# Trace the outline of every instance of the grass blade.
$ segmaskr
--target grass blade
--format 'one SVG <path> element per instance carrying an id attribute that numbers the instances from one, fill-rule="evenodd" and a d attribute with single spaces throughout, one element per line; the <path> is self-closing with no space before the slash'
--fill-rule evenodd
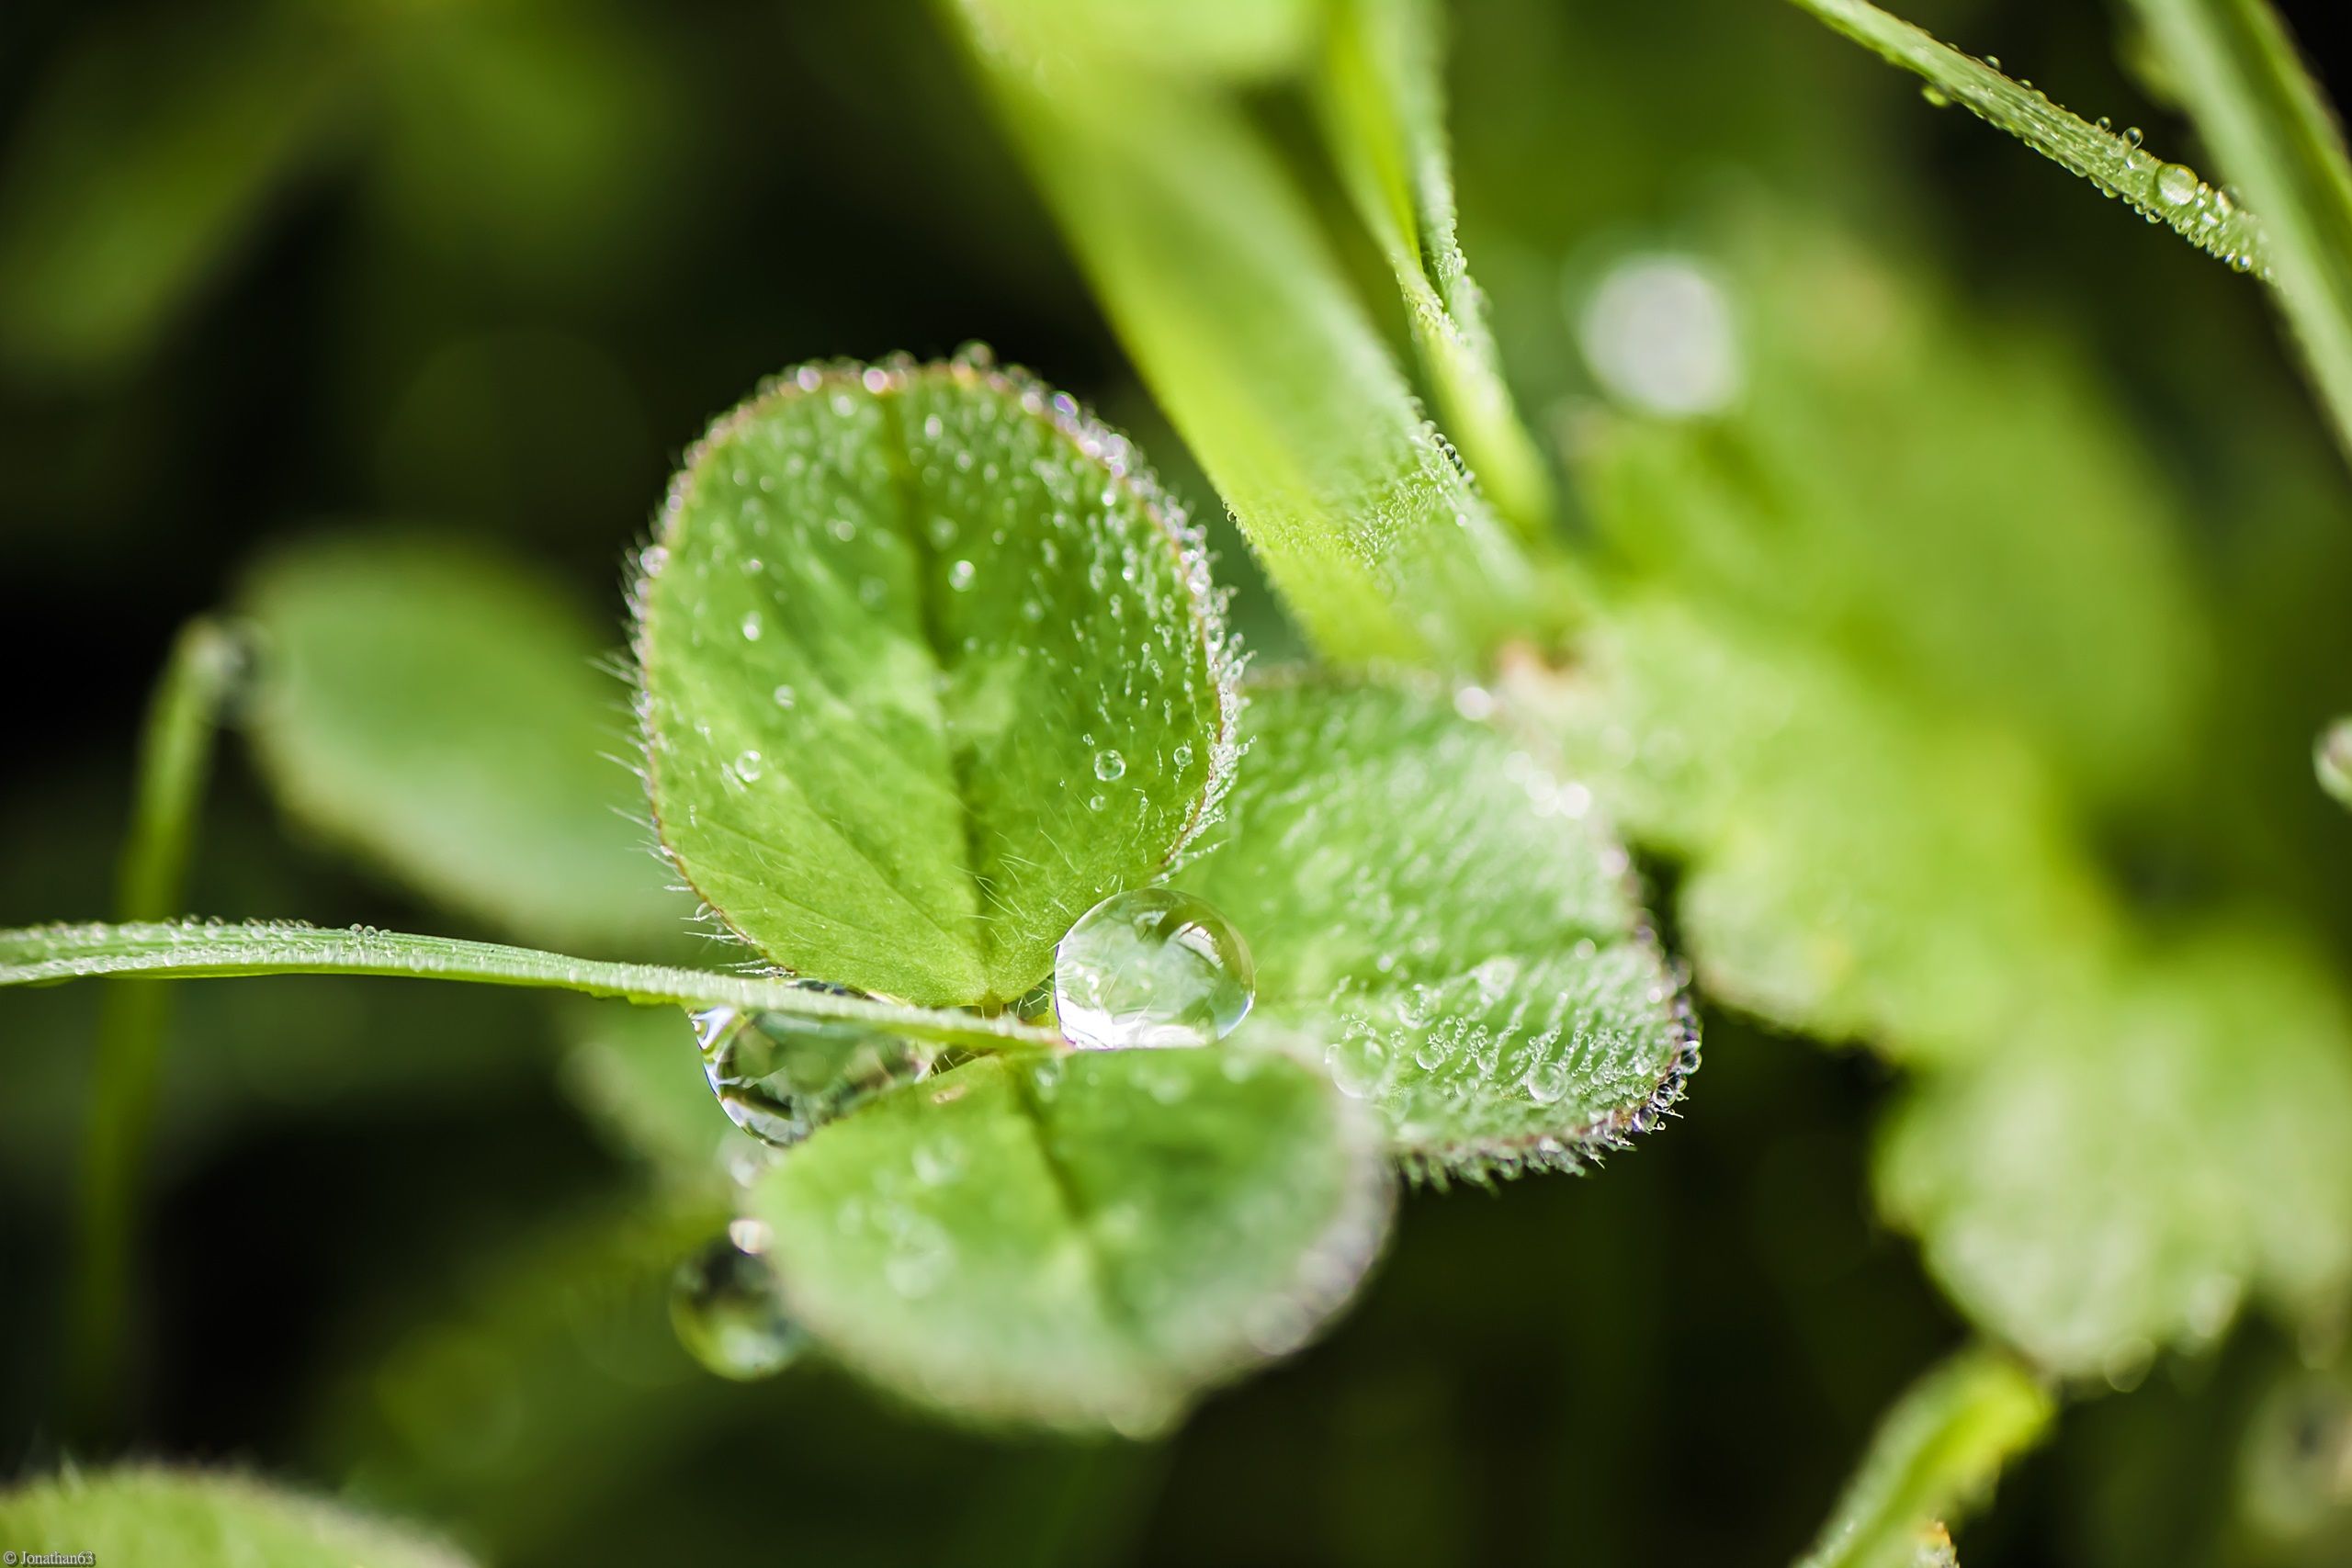
<path id="1" fill-rule="evenodd" d="M 1970 1348 L 1934 1370 L 1912 1387 L 1890 1411 L 1813 1551 L 1802 1560 L 1798 1568 L 1907 1568 L 1955 1512 L 1980 1500 L 2005 1462 L 2036 1441 L 2055 1413 L 2049 1392 L 2018 1363 L 1995 1352 Z"/>
<path id="2" fill-rule="evenodd" d="M 1487 305 L 1456 238 L 1456 213 L 1444 119 L 1438 19 L 1431 0 L 1345 0 L 1333 6 L 1316 87 L 1326 137 L 1359 215 L 1389 261 L 1404 296 L 1419 350 L 1444 415 L 1498 509 L 1524 533 L 1539 537 L 1551 523 L 1557 502 L 1550 475 L 1511 399 L 1487 316 Z"/>
<path id="3" fill-rule="evenodd" d="M 720 974 L 662 965 L 603 962 L 502 944 L 380 931 L 373 928 L 328 929 L 290 922 L 216 923 L 182 921 L 49 926 L 0 931 L 0 987 L 108 976 L 221 977 L 301 974 L 388 976 L 561 989 L 650 1005 L 726 1007 L 854 1023 L 911 1038 L 993 1049 L 1060 1046 L 1058 1035 L 1012 1018 L 917 1008 L 886 1000 L 808 989 L 783 976 Z"/>
<path id="4" fill-rule="evenodd" d="M 2348 453 L 2352 453 L 2352 174 L 2340 125 L 2274 10 L 2263 0 L 2132 0 L 2222 171 L 2249 194 L 2269 233 L 2269 266 L 2317 389 Z"/>
<path id="5" fill-rule="evenodd" d="M 1794 4 L 1836 30 L 1925 80 L 1932 92 L 2002 129 L 2056 163 L 2238 270 L 2272 277 L 2274 246 L 2255 213 L 2184 165 L 2165 162 L 2142 149 L 2136 138 L 2086 122 L 2030 85 L 2010 79 L 1993 64 L 1961 51 L 1864 0 L 1792 0 Z M 2249 181 L 2259 209 L 2267 193 Z"/>
<path id="6" fill-rule="evenodd" d="M 85 1422 L 108 1421 L 119 1393 L 142 1156 L 154 1115 L 157 1074 L 168 1021 L 169 990 L 159 987 L 111 987 L 101 1008 L 83 1162 L 71 1302 L 67 1372 L 69 1403 Z M 245 666 L 244 650 L 235 635 L 212 621 L 197 620 L 178 636 L 145 718 L 132 819 L 118 869 L 117 913 L 127 920 L 153 919 L 183 906 L 192 833 L 201 804 L 220 714 Z"/>

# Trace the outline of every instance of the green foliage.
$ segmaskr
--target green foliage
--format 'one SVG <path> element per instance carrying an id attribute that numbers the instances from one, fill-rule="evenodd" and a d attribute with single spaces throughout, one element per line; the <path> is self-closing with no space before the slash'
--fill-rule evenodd
<path id="1" fill-rule="evenodd" d="M 2339 121 L 2268 0 L 2134 0 L 2132 8 L 2145 24 L 2154 50 L 2228 176 L 2243 186 L 2263 215 L 2280 299 L 2312 381 L 2347 453 L 2352 453 L 2352 170 Z"/>
<path id="2" fill-rule="evenodd" d="M 1417 345 L 1448 421 L 1486 491 L 1507 517 L 1538 539 L 1551 522 L 1555 499 L 1545 460 L 1521 423 L 1504 378 L 1485 302 L 1456 238 L 1455 205 L 1444 126 L 1439 15 L 1433 0 L 1341 0 L 1329 8 L 1326 46 L 1315 85 L 1328 141 L 1360 217 L 1385 253 L 1403 292 Z"/>
<path id="3" fill-rule="evenodd" d="M 1894 1220 L 1921 1235 L 1929 1269 L 1973 1318 L 2056 1371 L 2131 1379 L 2158 1347 L 2215 1340 L 2248 1297 L 2268 1301 L 2290 1322 L 2332 1322 L 2352 1289 L 2352 1151 L 2341 1133 L 2352 1121 L 2352 1014 L 2325 970 L 2279 932 L 2222 927 L 2166 942 L 2120 964 L 2084 994 L 2058 993 L 1996 1048 L 1927 1078 L 1887 1129 L 1876 1176 L 1883 1206 Z"/>
<path id="4" fill-rule="evenodd" d="M 255 750 L 284 806 L 303 826 L 387 870 L 428 897 L 527 939 L 606 951 L 677 944 L 692 906 L 670 891 L 641 816 L 640 791 L 616 758 L 628 750 L 624 687 L 595 668 L 603 649 L 593 622 L 526 567 L 474 544 L 413 533 L 370 531 L 317 536 L 265 560 L 250 578 L 242 604 L 260 631 L 262 669 L 248 716 Z"/>
<path id="5" fill-rule="evenodd" d="M 1963 54 L 1864 0 L 1793 0 L 1825 23 L 1928 82 L 1934 102 L 1955 102 L 2091 183 L 2106 196 L 2121 197 L 2150 221 L 2165 223 L 2183 238 L 2238 269 L 2270 276 L 2272 248 L 2263 223 L 2225 192 L 2209 185 L 2185 165 L 2165 162 L 2143 151 L 2136 133 L 2119 135 L 2103 120 L 2097 127 L 2083 121 L 2027 84 L 2010 80 L 1992 62 Z"/>
<path id="6" fill-rule="evenodd" d="M 1363 1113 L 1319 1073 L 1276 1052 L 1182 1048 L 1080 1053 L 1028 1066 L 992 1058 L 898 1090 L 818 1134 L 759 1181 L 751 1210 L 774 1226 L 773 1250 L 791 1308 L 845 1364 L 889 1388 L 966 1418 L 1149 1433 L 1171 1423 L 1204 1386 L 1297 1347 L 1353 1292 L 1386 1225 L 1386 1182 L 1377 1136 Z"/>
<path id="7" fill-rule="evenodd" d="M 1453 698 L 1432 686 L 1296 676 L 1256 682 L 1245 720 L 1250 753 L 1232 799 L 1229 841 L 1186 871 L 1179 884 L 1224 909 L 1249 936 L 1258 964 L 1258 1005 L 1243 1039 L 1275 1039 L 1324 1060 L 1339 1087 L 1379 1111 L 1392 1149 L 1410 1172 L 1479 1178 L 1527 1168 L 1576 1168 L 1661 1118 L 1697 1060 L 1697 1033 L 1632 896 L 1624 852 L 1589 820 L 1589 791 L 1542 770 L 1499 729 L 1457 712 L 1492 700 L 1474 687 Z"/>
<path id="8" fill-rule="evenodd" d="M 1161 874 L 1212 816 L 1232 773 L 1235 668 L 1200 540 L 1119 438 L 1039 386 L 971 362 L 944 367 L 800 371 L 719 422 L 689 457 L 670 500 L 637 597 L 649 784 L 661 834 L 686 878 L 718 914 L 765 955 L 795 970 L 932 1004 L 1010 1003 L 1045 976 L 1061 934 L 1102 897 Z"/>
<path id="9" fill-rule="evenodd" d="M 25 1552 L 84 1552 L 102 1562 L 167 1562 L 187 1568 L 463 1568 L 464 1560 L 441 1546 L 336 1506 L 285 1492 L 244 1477 L 155 1468 L 124 1468 L 89 1472 L 74 1472 L 18 1485 L 0 1495 L 0 1535 Z"/>
<path id="10" fill-rule="evenodd" d="M 1467 667 L 1502 641 L 1557 626 L 1564 611 L 1415 402 L 1390 354 L 1348 287 L 1296 184 L 1264 135 L 1230 97 L 1194 82 L 1102 62 L 1057 68 L 1004 50 L 971 7 L 961 8 L 982 73 L 1006 126 L 1144 378 L 1241 525 L 1273 581 L 1324 655 L 1348 663 L 1386 659 Z"/>
<path id="11" fill-rule="evenodd" d="M 1926 1568 L 1952 1560 L 1945 1526 L 1959 1511 L 1981 1505 L 2005 1462 L 2040 1439 L 2056 1414 L 2052 1393 L 2016 1363 L 1993 1352 L 1964 1350 L 1920 1379 L 1889 1412 L 1812 1552 L 1801 1561 L 1800 1568 Z"/>

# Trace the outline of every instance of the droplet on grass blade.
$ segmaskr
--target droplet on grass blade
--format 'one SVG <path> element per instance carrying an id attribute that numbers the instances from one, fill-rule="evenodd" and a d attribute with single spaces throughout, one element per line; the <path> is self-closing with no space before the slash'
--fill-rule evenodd
<path id="1" fill-rule="evenodd" d="M 802 1141 L 817 1129 L 888 1089 L 926 1077 L 939 1059 L 936 1049 L 847 1021 L 808 1019 L 776 1011 L 741 1016 L 730 1009 L 714 1009 L 695 1016 L 706 1075 L 723 1111 L 740 1128 L 772 1146 L 786 1147 Z"/>
<path id="2" fill-rule="evenodd" d="M 683 1347 L 707 1371 L 734 1381 L 752 1381 L 774 1375 L 797 1358 L 807 1344 L 806 1335 L 786 1312 L 776 1270 L 764 1253 L 764 1227 L 752 1221 L 740 1223 L 681 1263 L 673 1280 L 670 1307 L 673 1325 Z"/>

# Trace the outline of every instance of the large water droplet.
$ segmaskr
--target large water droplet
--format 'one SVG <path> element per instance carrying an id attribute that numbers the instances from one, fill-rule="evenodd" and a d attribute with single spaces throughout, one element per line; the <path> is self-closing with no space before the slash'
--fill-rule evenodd
<path id="1" fill-rule="evenodd" d="M 740 1016 L 728 1010 L 714 1010 L 696 1018 L 707 1077 L 724 1111 L 740 1128 L 773 1146 L 788 1146 L 886 1089 L 926 1077 L 939 1060 L 935 1049 L 872 1030 L 859 1023 L 772 1012 Z M 812 986 L 808 988 L 839 993 L 839 987 Z"/>
<path id="2" fill-rule="evenodd" d="M 805 1348 L 807 1337 L 786 1313 L 775 1269 L 762 1250 L 747 1249 L 742 1240 L 761 1241 L 757 1235 L 737 1235 L 748 1227 L 740 1224 L 683 1261 L 673 1277 L 670 1308 L 673 1328 L 682 1345 L 706 1369 L 729 1380 L 751 1381 L 775 1374 Z"/>
<path id="3" fill-rule="evenodd" d="M 2352 807 L 2352 716 L 2336 720 L 2320 738 L 2314 749 L 2314 768 L 2319 782 L 2327 792 L 2348 807 Z"/>
<path id="4" fill-rule="evenodd" d="M 1116 894 L 1098 904 L 1074 925 L 1057 949 L 1055 974 L 1057 1012 L 1063 1032 L 1078 1046 L 1095 1049 L 1197 1046 L 1223 1038 L 1244 1020 L 1254 998 L 1254 965 L 1242 938 L 1216 908 L 1193 896 L 1156 887 Z"/>

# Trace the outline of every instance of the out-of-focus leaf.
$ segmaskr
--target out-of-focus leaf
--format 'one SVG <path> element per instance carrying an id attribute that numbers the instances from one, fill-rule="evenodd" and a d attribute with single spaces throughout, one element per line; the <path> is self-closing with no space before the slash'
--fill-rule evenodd
<path id="1" fill-rule="evenodd" d="M 63 1474 L 23 1484 L 0 1495 L 0 1536 L 26 1553 L 87 1553 L 100 1563 L 170 1563 L 182 1568 L 464 1568 L 464 1559 L 426 1538 L 334 1506 L 239 1475 L 141 1467 Z"/>
<path id="2" fill-rule="evenodd" d="M 1563 609 L 1414 403 L 1398 368 L 1344 280 L 1295 184 L 1238 105 L 1209 89 L 1144 71 L 1059 70 L 1000 47 L 973 9 L 960 8 L 1002 118 L 1143 377 L 1238 518 L 1273 581 L 1327 656 L 1354 663 L 1385 658 L 1470 665 L 1506 639 L 1551 630 Z"/>
<path id="3" fill-rule="evenodd" d="M 650 784 L 662 837 L 689 882 L 729 924 L 771 959 L 822 978 L 935 1004 L 1016 1000 L 1048 972 L 1054 946 L 1080 915 L 1110 893 L 1156 878 L 1213 815 L 1233 771 L 1237 672 L 1200 537 L 1122 439 L 1032 381 L 962 361 L 928 367 L 803 369 L 721 420 L 687 458 L 646 562 L 638 627 Z"/>
<path id="4" fill-rule="evenodd" d="M 641 818 L 643 795 L 619 759 L 629 750 L 624 687 L 595 669 L 602 645 L 592 622 L 521 565 L 470 543 L 377 530 L 310 539 L 264 561 L 248 584 L 242 604 L 264 633 L 262 675 L 249 715 L 256 750 L 282 802 L 302 824 L 387 870 L 421 893 L 532 941 L 635 952 L 679 943 L 693 907 L 672 890 Z"/>
<path id="5" fill-rule="evenodd" d="M 345 73 L 331 40 L 247 18 L 220 26 L 217 17 L 141 18 L 138 30 L 98 34 L 58 68 L 14 136 L 17 152 L 0 185 L 0 359 L 22 375 L 71 382 L 100 377 L 138 355 L 238 249 L 273 197 L 334 134 Z"/>
<path id="6" fill-rule="evenodd" d="M 2132 0 L 2157 54 L 2218 158 L 2222 173 L 2250 195 L 2267 236 L 2272 274 L 2310 374 L 2348 456 L 2352 454 L 2352 168 L 2335 111 L 2297 52 L 2293 40 L 2268 0 Z"/>
<path id="7" fill-rule="evenodd" d="M 1703 615 L 1662 592 L 1628 598 L 1583 640 L 1584 665 L 1560 682 L 1533 673 L 1512 683 L 1515 705 L 1566 739 L 1569 775 L 1588 781 L 1634 840 L 1687 863 L 1678 899 L 1683 936 L 1706 992 L 1781 1025 L 1923 1060 L 1987 1050 L 2116 939 L 2116 919 L 2045 775 L 2013 740 L 1982 725 L 1940 722 L 1814 649 Z"/>
<path id="8" fill-rule="evenodd" d="M 562 1061 L 561 1078 L 575 1101 L 616 1144 L 647 1161 L 660 1173 L 691 1182 L 707 1182 L 717 1178 L 724 1148 L 743 1143 L 714 1100 L 688 1015 L 681 1010 L 582 1003 L 564 1009 L 566 1036 L 572 1042 Z"/>
<path id="9" fill-rule="evenodd" d="M 1092 0 L 970 0 L 967 16 L 975 33 L 991 51 L 1021 58 L 1053 62 L 1056 69 L 1080 71 L 1097 66 L 1170 70 L 1215 77 L 1260 78 L 1282 74 L 1299 63 L 1318 26 L 1317 0 L 1124 0 L 1108 6 Z"/>
<path id="10" fill-rule="evenodd" d="M 1165 1427 L 1207 1386 L 1299 1345 L 1355 1291 L 1386 1225 L 1386 1182 L 1376 1129 L 1317 1071 L 1275 1052 L 1182 1048 L 1082 1052 L 1040 1064 L 989 1058 L 898 1091 L 819 1133 L 761 1179 L 751 1203 L 774 1228 L 773 1251 L 794 1314 L 848 1367 L 908 1396 L 968 1420 L 1144 1434 Z"/>
<path id="11" fill-rule="evenodd" d="M 1697 1061 L 1697 1032 L 1633 897 L 1624 852 L 1589 818 L 1589 791 L 1548 773 L 1493 726 L 1468 718 L 1439 690 L 1302 677 L 1259 682 L 1244 721 L 1250 749 L 1232 801 L 1229 840 L 1185 871 L 1177 885 L 1209 899 L 1237 922 L 1257 960 L 1258 1000 L 1245 1039 L 1270 1035 L 1324 1060 L 1341 1089 L 1379 1111 L 1393 1150 L 1410 1171 L 1480 1178 L 1525 1168 L 1574 1168 L 1660 1118 Z"/>
<path id="12" fill-rule="evenodd" d="M 1455 205 L 1445 130 L 1438 15 L 1432 0 L 1344 0 L 1329 7 L 1326 43 L 1317 83 L 1325 131 L 1357 211 L 1389 260 L 1403 294 L 1418 346 L 1445 416 L 1496 506 L 1523 530 L 1539 536 L 1551 521 L 1555 502 L 1550 473 L 1513 405 L 1488 321 L 1485 297 L 1471 276 L 1456 235 Z"/>
<path id="13" fill-rule="evenodd" d="M 1813 1550 L 1801 1561 L 1800 1568 L 1915 1568 L 1952 1561 L 1946 1522 L 1981 1503 L 2005 1463 L 2040 1438 L 2056 1412 L 2051 1393 L 2014 1361 L 1997 1353 L 1965 1350 L 1920 1379 L 1887 1415 Z"/>
<path id="14" fill-rule="evenodd" d="M 2124 962 L 2096 989 L 2049 997 L 2040 1017 L 1997 1051 L 1929 1073 L 1890 1127 L 1875 1171 L 1881 1202 L 1892 1219 L 1919 1235 L 1930 1270 L 1975 1319 L 2055 1371 L 2129 1378 L 2161 1347 L 2211 1342 L 2252 1296 L 2302 1322 L 2342 1306 L 2352 1276 L 2352 1015 L 2324 970 L 2282 932 L 2220 926 Z"/>

